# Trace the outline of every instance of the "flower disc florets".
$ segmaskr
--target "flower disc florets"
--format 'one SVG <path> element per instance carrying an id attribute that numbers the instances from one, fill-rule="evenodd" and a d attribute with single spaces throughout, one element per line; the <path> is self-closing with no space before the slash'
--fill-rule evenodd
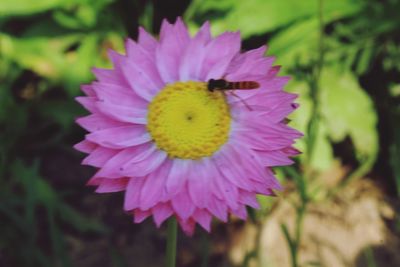
<path id="1" fill-rule="evenodd" d="M 167 152 L 169 156 L 184 159 L 197 159 L 210 156 L 216 151 L 227 141 L 230 127 L 230 120 L 229 107 L 222 92 L 211 92 L 207 90 L 206 83 L 189 81 L 190 82 L 178 82 L 168 85 L 155 96 L 149 106 L 148 121 L 147 128 L 158 148 Z"/>

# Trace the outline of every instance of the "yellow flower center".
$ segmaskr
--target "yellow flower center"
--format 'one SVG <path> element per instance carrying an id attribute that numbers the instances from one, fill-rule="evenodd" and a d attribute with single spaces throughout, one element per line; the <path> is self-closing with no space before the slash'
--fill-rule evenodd
<path id="1" fill-rule="evenodd" d="M 189 81 L 187 82 L 178 82 L 166 85 L 154 98 L 149 106 L 147 128 L 158 148 L 167 152 L 170 156 L 185 159 L 195 159 L 210 156 L 215 152 L 227 141 L 230 128 L 230 116 L 229 107 L 222 92 L 208 92 L 206 82 L 199 82 Z"/>

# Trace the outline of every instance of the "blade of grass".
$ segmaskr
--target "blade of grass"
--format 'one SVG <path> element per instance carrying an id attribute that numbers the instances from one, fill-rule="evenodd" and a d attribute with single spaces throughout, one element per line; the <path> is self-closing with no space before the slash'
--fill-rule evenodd
<path id="1" fill-rule="evenodd" d="M 288 244 L 291 256 L 292 267 L 298 267 L 297 260 L 297 246 L 296 241 L 292 239 L 286 224 L 281 224 L 281 229 Z"/>

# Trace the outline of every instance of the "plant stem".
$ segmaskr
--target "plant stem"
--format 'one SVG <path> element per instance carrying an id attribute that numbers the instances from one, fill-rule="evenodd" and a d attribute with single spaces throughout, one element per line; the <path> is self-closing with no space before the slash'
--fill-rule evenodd
<path id="1" fill-rule="evenodd" d="M 170 218 L 168 222 L 167 237 L 167 248 L 166 263 L 166 267 L 175 267 L 176 265 L 176 255 L 177 235 L 177 223 L 176 219 L 173 217 L 171 218 Z"/>
<path id="2" fill-rule="evenodd" d="M 318 11 L 319 31 L 319 35 L 318 50 L 319 54 L 318 55 L 317 69 L 316 78 L 318 84 L 320 77 L 324 63 L 324 48 L 325 50 L 324 43 L 324 38 L 325 34 L 324 29 L 325 31 L 324 18 L 323 14 L 324 12 L 324 4 L 323 0 L 319 0 L 318 3 Z"/>
<path id="3" fill-rule="evenodd" d="M 286 175 L 293 177 L 299 192 L 301 202 L 299 206 L 295 205 L 296 211 L 296 220 L 294 228 L 294 231 L 291 235 L 286 224 L 281 224 L 281 230 L 282 230 L 289 247 L 291 257 L 292 267 L 299 267 L 299 250 L 301 242 L 302 232 L 304 219 L 306 212 L 308 204 L 310 200 L 307 187 L 307 183 L 304 176 L 300 175 L 293 167 L 287 167 L 283 169 L 286 171 Z"/>
<path id="4" fill-rule="evenodd" d="M 210 243 L 208 234 L 204 233 L 203 232 L 202 238 L 202 242 L 201 240 L 202 246 L 202 252 L 201 267 L 208 267 L 209 256 L 210 250 Z"/>
<path id="5" fill-rule="evenodd" d="M 319 103 L 320 99 L 319 84 L 324 63 L 324 19 L 323 15 L 324 11 L 324 0 L 318 0 L 318 20 L 319 28 L 318 49 L 318 53 L 317 57 L 316 64 L 311 75 L 309 83 L 310 89 L 310 96 L 313 102 L 312 111 L 313 116 L 311 117 L 307 127 L 307 132 L 308 138 L 306 146 L 308 156 L 306 160 L 308 168 L 309 168 L 312 160 L 319 128 L 320 120 L 320 110 Z"/>

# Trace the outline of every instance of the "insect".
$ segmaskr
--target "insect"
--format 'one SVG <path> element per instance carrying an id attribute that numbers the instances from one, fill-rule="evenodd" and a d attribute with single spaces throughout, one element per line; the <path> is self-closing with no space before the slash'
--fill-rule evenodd
<path id="1" fill-rule="evenodd" d="M 260 87 L 260 83 L 253 81 L 246 81 L 230 82 L 226 80 L 222 79 L 210 79 L 207 84 L 207 89 L 211 92 L 218 91 L 218 90 L 223 92 L 229 90 L 247 90 L 256 89 Z M 233 92 L 229 92 L 234 96 L 238 98 L 247 108 L 247 109 L 252 110 L 250 106 L 240 97 Z"/>
<path id="2" fill-rule="evenodd" d="M 207 87 L 210 92 L 212 92 L 216 90 L 222 90 L 220 91 L 227 90 L 245 90 L 256 89 L 260 87 L 259 83 L 254 81 L 246 81 L 230 82 L 223 79 L 219 79 L 215 80 L 216 79 L 210 79 L 207 84 Z"/>

